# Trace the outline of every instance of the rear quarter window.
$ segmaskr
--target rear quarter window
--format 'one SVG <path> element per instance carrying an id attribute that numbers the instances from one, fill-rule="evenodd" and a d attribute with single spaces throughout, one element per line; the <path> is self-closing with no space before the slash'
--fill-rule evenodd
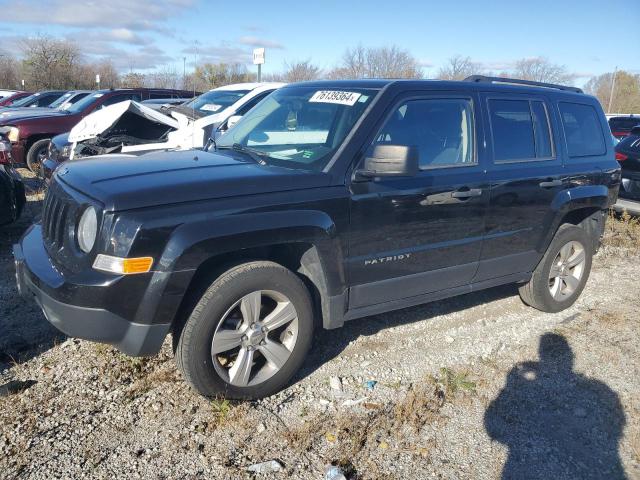
<path id="1" fill-rule="evenodd" d="M 565 102 L 559 102 L 559 108 L 566 140 L 569 157 L 579 157 L 605 155 L 606 151 L 605 137 L 599 120 L 599 116 L 595 108 L 590 105 Z"/>

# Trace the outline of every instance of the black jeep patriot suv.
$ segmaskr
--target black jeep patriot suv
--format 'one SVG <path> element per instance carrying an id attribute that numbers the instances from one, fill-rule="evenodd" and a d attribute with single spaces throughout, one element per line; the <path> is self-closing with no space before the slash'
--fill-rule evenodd
<path id="1" fill-rule="evenodd" d="M 541 311 L 556 312 L 571 306 L 584 288 L 603 229 L 607 209 L 616 199 L 621 177 L 605 117 L 598 101 L 575 88 L 474 76 L 463 82 L 370 80 L 313 82 L 290 85 L 271 94 L 206 151 L 157 152 L 133 158 L 115 156 L 74 161 L 56 171 L 46 197 L 41 222 L 32 226 L 14 249 L 20 291 L 40 304 L 48 320 L 67 335 L 113 344 L 129 355 L 154 355 L 172 331 L 176 360 L 187 381 L 203 395 L 255 399 L 282 390 L 303 362 L 312 343 L 314 327 L 335 328 L 350 320 L 507 283 L 518 283 L 523 301 Z"/>

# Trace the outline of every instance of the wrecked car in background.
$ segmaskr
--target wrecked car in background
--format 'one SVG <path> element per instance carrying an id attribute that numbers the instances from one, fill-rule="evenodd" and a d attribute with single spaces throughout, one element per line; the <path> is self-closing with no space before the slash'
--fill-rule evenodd
<path id="1" fill-rule="evenodd" d="M 70 159 L 113 153 L 123 153 L 138 154 L 154 150 L 174 149 L 179 150 L 197 149 L 205 146 L 209 139 L 223 133 L 269 94 L 285 84 L 279 83 L 241 83 L 218 88 L 203 94 L 186 103 L 159 109 L 134 101 L 127 101 L 112 105 L 85 117 L 69 133 L 58 135 L 51 140 L 47 157 L 44 162 L 44 176 L 48 179 L 59 164 Z"/>
<path id="2" fill-rule="evenodd" d="M 40 174 L 42 162 L 45 158 L 50 139 L 57 135 L 68 131 L 86 116 L 93 112 L 112 104 L 127 100 L 135 100 L 139 101 L 156 98 L 186 97 L 194 94 L 184 90 L 135 88 L 129 89 L 98 90 L 75 103 L 65 110 L 55 109 L 43 109 L 32 108 L 19 115 L 0 119 L 0 133 L 6 134 L 12 145 L 12 153 L 15 163 L 19 165 L 26 164 L 31 171 Z M 62 91 L 58 98 L 68 92 Z"/>

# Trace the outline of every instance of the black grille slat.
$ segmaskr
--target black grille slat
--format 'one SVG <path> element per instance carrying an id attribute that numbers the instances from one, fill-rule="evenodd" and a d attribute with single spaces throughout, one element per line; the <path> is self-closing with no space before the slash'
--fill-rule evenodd
<path id="1" fill-rule="evenodd" d="M 45 198 L 43 210 L 42 225 L 43 238 L 50 252 L 53 253 L 62 249 L 67 241 L 65 234 L 67 230 L 67 222 L 73 217 L 73 213 L 77 207 L 75 200 L 71 197 L 56 183 L 52 182 Z"/>
<path id="2" fill-rule="evenodd" d="M 57 217 L 55 229 L 54 240 L 59 249 L 63 246 L 65 226 L 67 213 L 69 209 L 69 204 L 61 204 Z"/>

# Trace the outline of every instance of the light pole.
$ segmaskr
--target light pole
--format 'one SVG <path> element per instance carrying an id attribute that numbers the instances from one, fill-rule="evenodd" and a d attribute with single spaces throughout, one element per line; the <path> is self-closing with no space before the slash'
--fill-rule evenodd
<path id="1" fill-rule="evenodd" d="M 616 66 L 613 73 L 611 89 L 610 93 L 610 97 L 608 106 L 607 113 L 611 113 L 612 104 L 614 93 L 615 83 L 617 72 L 617 66 Z"/>
<path id="2" fill-rule="evenodd" d="M 184 56 L 183 59 L 183 89 L 187 88 L 186 87 L 186 56 Z"/>

